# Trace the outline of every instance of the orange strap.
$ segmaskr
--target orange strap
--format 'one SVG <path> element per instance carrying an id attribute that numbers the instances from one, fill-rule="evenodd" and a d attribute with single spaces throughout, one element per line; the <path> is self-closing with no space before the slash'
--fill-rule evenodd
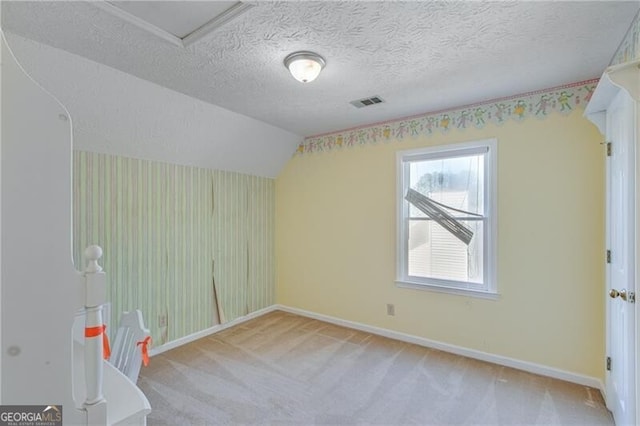
<path id="1" fill-rule="evenodd" d="M 142 358 L 144 366 L 148 366 L 149 362 L 148 345 L 151 341 L 151 336 L 147 336 L 143 341 L 139 341 L 135 344 L 138 346 L 141 346 Z"/>
<path id="2" fill-rule="evenodd" d="M 109 341 L 108 337 L 106 333 L 106 325 L 102 324 L 104 325 L 92 327 L 85 327 L 85 338 L 90 338 L 97 337 L 101 335 L 103 336 L 103 358 L 108 360 L 110 356 L 110 348 Z"/>

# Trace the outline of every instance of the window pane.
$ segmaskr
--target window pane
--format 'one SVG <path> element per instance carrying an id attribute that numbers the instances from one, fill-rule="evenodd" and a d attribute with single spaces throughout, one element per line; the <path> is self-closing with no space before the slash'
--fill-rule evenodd
<path id="1" fill-rule="evenodd" d="M 409 187 L 438 202 L 454 208 L 482 215 L 484 211 L 484 202 L 483 198 L 484 190 L 484 154 L 419 161 L 409 163 Z M 411 217 L 425 217 L 424 213 L 410 205 L 409 213 Z"/>
<path id="2" fill-rule="evenodd" d="M 438 224 L 432 220 L 409 220 L 408 253 L 408 276 L 431 278 L 478 283 L 483 283 L 483 252 L 484 226 L 482 220 L 473 220 L 461 221 L 473 231 L 474 235 L 468 246 Z"/>

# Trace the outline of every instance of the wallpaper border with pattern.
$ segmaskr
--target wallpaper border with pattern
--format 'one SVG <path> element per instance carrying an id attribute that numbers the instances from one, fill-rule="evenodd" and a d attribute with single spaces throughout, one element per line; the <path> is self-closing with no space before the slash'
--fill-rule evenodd
<path id="1" fill-rule="evenodd" d="M 640 11 L 638 11 L 631 25 L 611 61 L 610 66 L 632 61 L 640 58 Z"/>
<path id="2" fill-rule="evenodd" d="M 299 155 L 322 152 L 403 139 L 407 137 L 429 136 L 435 133 L 447 133 L 454 129 L 463 130 L 470 128 L 481 129 L 491 122 L 499 126 L 509 120 L 522 121 L 532 117 L 543 119 L 553 113 L 568 114 L 578 108 L 584 108 L 590 99 L 596 87 L 598 79 L 594 79 L 540 91 L 532 92 L 473 105 L 406 118 L 384 123 L 307 138 L 298 146 L 295 155 Z"/>

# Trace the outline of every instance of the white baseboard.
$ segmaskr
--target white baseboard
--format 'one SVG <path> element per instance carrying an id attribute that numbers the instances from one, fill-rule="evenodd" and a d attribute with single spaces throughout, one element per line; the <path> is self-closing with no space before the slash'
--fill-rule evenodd
<path id="1" fill-rule="evenodd" d="M 600 379 L 547 366 L 476 350 L 382 328 L 343 319 L 283 305 L 275 304 L 223 324 L 220 324 L 167 343 L 149 351 L 150 356 L 156 355 L 234 326 L 274 311 L 279 310 L 366 332 L 421 346 L 435 349 L 524 371 L 591 387 L 599 390 L 605 398 L 605 385 Z"/>
<path id="2" fill-rule="evenodd" d="M 303 310 L 282 305 L 274 305 L 275 309 L 354 329 L 422 346 L 439 350 L 520 370 L 536 374 L 554 378 L 598 389 L 605 397 L 604 384 L 600 379 L 547 366 L 489 353 L 450 344 L 369 325 Z"/>
<path id="3" fill-rule="evenodd" d="M 251 313 L 223 324 L 219 324 L 192 334 L 183 337 L 169 342 L 157 347 L 155 347 L 149 350 L 149 354 L 151 357 L 202 338 L 216 333 L 226 329 L 263 315 L 278 309 L 276 304 L 267 307 Z"/>

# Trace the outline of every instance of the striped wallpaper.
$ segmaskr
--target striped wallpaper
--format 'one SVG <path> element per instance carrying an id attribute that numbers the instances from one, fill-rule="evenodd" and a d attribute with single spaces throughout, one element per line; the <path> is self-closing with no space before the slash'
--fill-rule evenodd
<path id="1" fill-rule="evenodd" d="M 232 172 L 217 171 L 79 151 L 75 151 L 73 160 L 74 226 L 74 262 L 79 270 L 85 262 L 81 255 L 87 245 L 98 244 L 105 250 L 101 263 L 106 273 L 112 318 L 109 330 L 114 331 L 120 312 L 137 308 L 141 309 L 156 346 L 241 316 L 275 303 L 275 279 L 273 249 L 274 209 L 274 183 L 272 179 L 250 176 Z M 167 327 L 160 327 L 160 316 L 167 316 Z"/>

